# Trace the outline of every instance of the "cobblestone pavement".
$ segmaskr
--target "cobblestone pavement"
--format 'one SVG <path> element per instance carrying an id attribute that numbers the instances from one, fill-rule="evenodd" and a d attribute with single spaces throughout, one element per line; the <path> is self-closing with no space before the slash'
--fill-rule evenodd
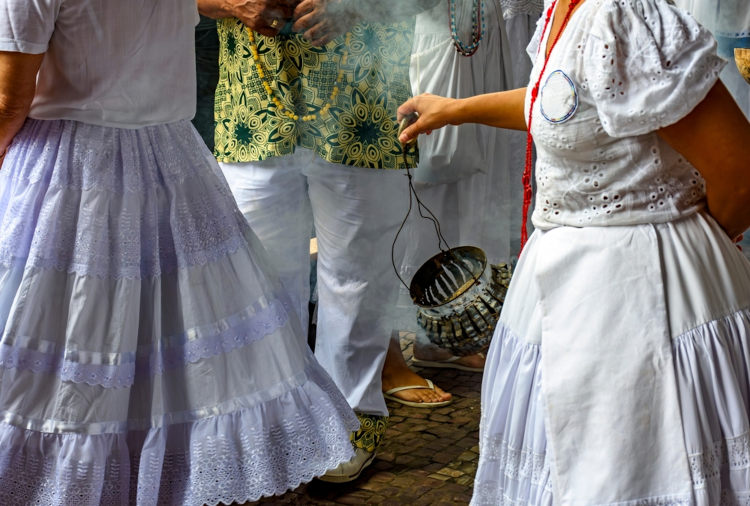
<path id="1" fill-rule="evenodd" d="M 267 498 L 255 504 L 335 505 L 372 504 L 395 505 L 443 505 L 468 504 L 472 493 L 473 480 L 478 460 L 478 435 L 481 374 L 445 369 L 422 369 L 414 367 L 417 372 L 453 394 L 454 402 L 447 406 L 434 409 L 414 408 L 388 401 L 391 416 L 388 432 L 373 464 L 363 472 L 359 479 L 349 484 L 328 484 L 316 480 L 282 496 Z M 411 359 L 412 336 L 402 336 L 401 344 L 408 363 Z"/>

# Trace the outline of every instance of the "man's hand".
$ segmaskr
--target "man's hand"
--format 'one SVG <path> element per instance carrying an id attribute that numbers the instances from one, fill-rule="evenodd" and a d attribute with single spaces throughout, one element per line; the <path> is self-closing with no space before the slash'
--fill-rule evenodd
<path id="1" fill-rule="evenodd" d="M 198 7 L 201 14 L 216 19 L 230 17 L 236 17 L 253 30 L 267 36 L 276 36 L 283 27 L 293 18 L 295 8 L 300 0 L 198 0 Z"/>
<path id="2" fill-rule="evenodd" d="M 302 0 L 297 6 L 294 12 L 294 20 L 293 31 L 300 33 L 315 46 L 323 46 L 358 23 L 361 18 L 361 14 L 354 6 L 354 2 L 346 0 Z"/>

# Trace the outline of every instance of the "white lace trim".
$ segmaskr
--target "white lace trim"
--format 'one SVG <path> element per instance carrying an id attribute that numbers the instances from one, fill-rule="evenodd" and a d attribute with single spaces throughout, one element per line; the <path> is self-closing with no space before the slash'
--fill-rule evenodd
<path id="1" fill-rule="evenodd" d="M 689 455 L 689 461 L 694 489 L 705 488 L 711 484 L 720 482 L 722 466 L 727 465 L 730 470 L 750 469 L 750 432 L 739 436 L 722 440 L 716 441 L 702 452 Z"/>
<path id="2" fill-rule="evenodd" d="M 73 434 L 48 434 L 26 430 L 0 423 L 0 505 L 37 504 L 64 506 L 83 506 L 127 504 L 229 504 L 257 500 L 261 497 L 284 493 L 349 459 L 353 452 L 348 435 L 359 426 L 356 417 L 329 379 L 311 372 L 311 382 L 273 400 L 246 410 L 200 420 L 193 423 L 152 430 L 147 433 L 89 435 Z"/>
<path id="3" fill-rule="evenodd" d="M 81 350 L 60 350 L 52 343 L 45 342 L 49 351 L 43 351 L 0 343 L 0 368 L 29 370 L 36 373 L 57 374 L 62 380 L 111 388 L 130 387 L 134 382 L 137 374 L 150 375 L 161 374 L 166 370 L 175 368 L 207 358 L 226 353 L 256 341 L 272 333 L 287 323 L 291 306 L 281 298 L 273 298 L 265 304 L 256 303 L 244 312 L 203 327 L 186 331 L 180 336 L 171 336 L 162 339 L 156 344 L 133 353 L 113 353 L 109 364 L 80 362 Z M 85 355 L 95 357 L 97 353 L 85 353 Z"/>
<path id="4" fill-rule="evenodd" d="M 547 479 L 549 475 L 550 467 L 546 459 L 546 452 L 535 452 L 529 448 L 512 448 L 507 441 L 500 437 L 489 437 L 482 440 L 480 452 L 483 459 L 489 462 L 495 462 L 498 467 L 504 470 L 505 477 L 511 480 L 528 482 L 536 486 L 542 486 L 546 491 L 552 492 L 551 480 Z"/>
<path id="5" fill-rule="evenodd" d="M 495 462 L 507 480 L 526 483 L 537 489 L 537 496 L 542 497 L 552 493 L 552 484 L 549 478 L 550 467 L 545 453 L 534 452 L 529 448 L 512 448 L 505 439 L 498 437 L 491 437 L 482 439 L 480 453 L 484 462 Z M 750 434 L 746 434 L 714 442 L 711 447 L 702 452 L 689 455 L 689 461 L 693 485 L 695 489 L 705 488 L 712 483 L 720 488 L 721 470 L 723 465 L 728 465 L 730 470 L 750 469 Z M 519 505 L 528 503 L 522 500 L 515 500 L 505 495 L 505 487 L 498 481 L 477 483 L 472 503 L 479 504 Z M 675 506 L 691 504 L 690 498 L 671 498 L 650 498 L 633 501 L 621 504 L 637 506 Z M 729 492 L 723 491 L 721 504 L 739 504 L 728 499 Z M 737 495 L 743 497 L 743 504 L 750 504 L 750 491 Z"/>
<path id="6" fill-rule="evenodd" d="M 249 229 L 217 167 L 204 160 L 206 153 L 195 144 L 195 136 L 189 122 L 152 127 L 136 132 L 63 121 L 43 121 L 29 120 L 14 141 L 14 160 L 7 160 L 0 175 L 0 264 L 6 267 L 17 265 L 54 269 L 105 278 L 139 278 L 155 276 L 189 266 L 202 265 L 234 252 L 244 245 Z M 59 143 L 56 150 L 50 150 L 48 143 Z M 153 153 L 147 158 L 141 153 Z"/>
<path id="7" fill-rule="evenodd" d="M 485 434 L 487 423 L 484 409 L 480 432 L 480 466 L 471 504 L 482 505 L 553 505 L 550 465 L 546 457 L 546 452 L 539 452 L 525 446 L 513 447 L 503 436 Z M 700 451 L 688 455 L 693 487 L 697 494 L 703 491 L 709 501 L 720 500 L 720 506 L 750 506 L 750 480 L 733 480 L 739 476 L 745 476 L 750 468 L 750 431 L 739 435 L 717 440 Z M 521 360 L 524 354 L 518 350 L 530 350 L 536 347 L 517 338 L 505 327 L 500 325 L 496 333 L 494 346 L 503 346 L 516 362 Z M 693 504 L 691 497 L 660 497 L 643 499 L 617 504 L 624 506 L 687 506 Z M 696 341 L 700 329 L 706 330 L 714 322 L 710 322 L 677 337 L 674 346 L 684 346 L 687 340 Z M 731 347 L 739 356 L 743 353 L 741 349 L 745 346 L 739 328 L 728 326 L 723 333 L 737 336 Z M 746 319 L 746 309 L 716 321 L 727 325 L 739 318 Z M 721 481 L 727 478 L 726 472 L 736 472 L 731 483 Z M 538 374 L 538 360 L 532 370 L 525 369 L 530 374 Z M 533 418 L 525 421 L 526 427 L 534 427 Z M 505 367 L 516 368 L 518 363 L 504 363 Z M 543 411 L 539 405 L 534 411 L 539 417 Z M 508 486 L 512 482 L 523 484 L 520 488 Z M 523 491 L 524 497 L 513 497 L 519 490 Z M 498 479 L 479 479 L 482 474 Z M 708 337 L 711 342 L 715 340 L 709 332 Z M 697 355 L 698 351 L 689 351 L 692 356 Z M 706 356 L 715 356 L 709 351 Z"/>

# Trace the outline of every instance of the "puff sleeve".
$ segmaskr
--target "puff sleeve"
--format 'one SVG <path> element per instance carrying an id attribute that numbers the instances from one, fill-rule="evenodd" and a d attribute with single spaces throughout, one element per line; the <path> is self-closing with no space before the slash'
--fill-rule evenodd
<path id="1" fill-rule="evenodd" d="M 39 54 L 44 53 L 47 49 L 61 5 L 64 0 L 0 0 L 0 50 L 5 51 Z"/>
<path id="2" fill-rule="evenodd" d="M 685 116 L 702 101 L 716 81 L 725 63 L 716 53 L 716 42 L 712 35 L 689 15 L 671 5 L 665 0 L 601 0 L 595 15 L 584 53 L 584 71 L 603 127 L 610 136 L 619 137 L 641 135 L 675 123 Z"/>

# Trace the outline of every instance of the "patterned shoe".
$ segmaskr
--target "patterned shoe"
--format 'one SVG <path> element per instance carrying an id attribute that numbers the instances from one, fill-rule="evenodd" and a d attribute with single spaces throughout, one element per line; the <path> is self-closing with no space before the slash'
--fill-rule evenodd
<path id="1" fill-rule="evenodd" d="M 358 478 L 362 472 L 374 461 L 376 450 L 380 444 L 387 427 L 388 417 L 358 413 L 357 415 L 360 421 L 360 428 L 351 434 L 351 440 L 355 453 L 353 458 L 340 464 L 335 468 L 329 471 L 318 479 L 322 481 L 334 483 L 343 483 L 350 482 Z"/>

